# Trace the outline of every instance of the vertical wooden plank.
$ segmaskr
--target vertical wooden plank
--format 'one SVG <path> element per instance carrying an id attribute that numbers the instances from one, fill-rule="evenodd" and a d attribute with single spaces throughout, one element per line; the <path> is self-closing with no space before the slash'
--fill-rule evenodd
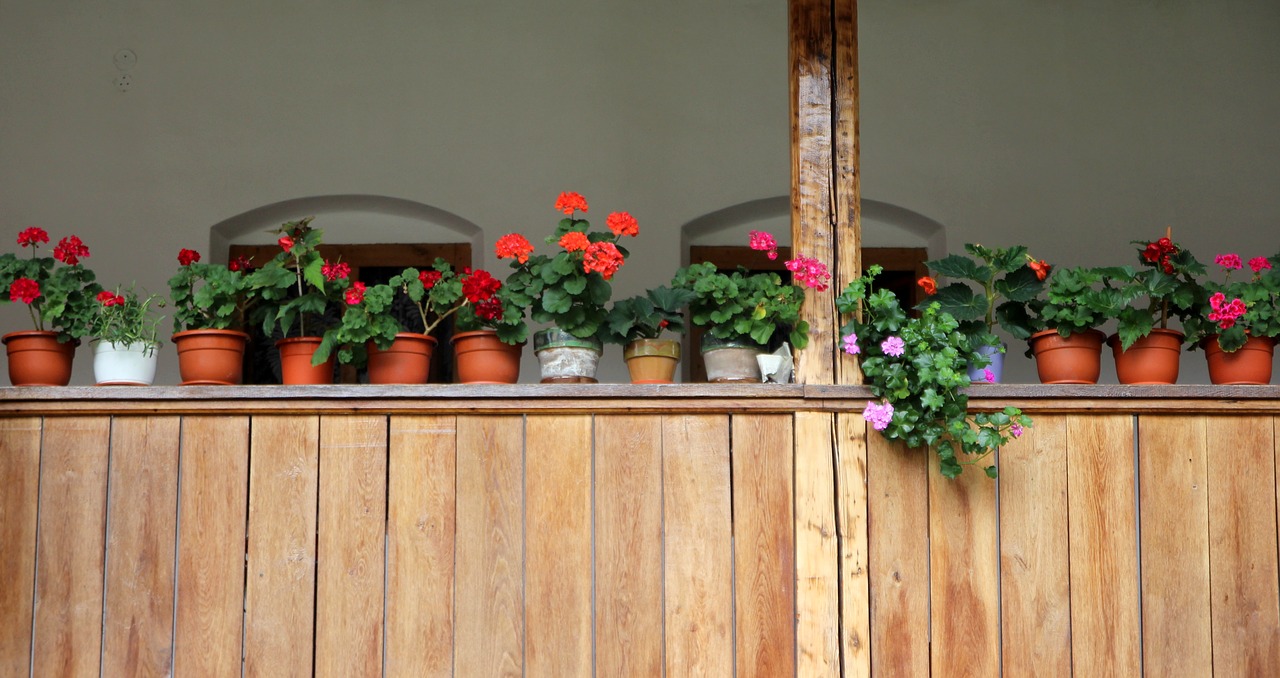
<path id="1" fill-rule="evenodd" d="M 1141 415 L 1139 419 L 1139 474 L 1142 557 L 1142 621 L 1144 668 L 1146 675 L 1213 675 L 1213 652 L 1211 627 L 1209 528 L 1207 473 L 1209 450 L 1204 416 Z"/>
<path id="2" fill-rule="evenodd" d="M 795 531 L 797 676 L 840 676 L 839 595 L 840 578 L 837 541 L 834 452 L 834 414 L 798 411 L 795 415 Z"/>
<path id="3" fill-rule="evenodd" d="M 104 549 L 110 421 L 107 416 L 51 417 L 45 418 L 42 447 L 35 603 L 34 676 L 85 676 L 98 674 L 101 662 Z"/>
<path id="4" fill-rule="evenodd" d="M 870 620 L 871 607 L 869 569 L 869 529 L 868 518 L 869 504 L 867 426 L 860 414 L 837 414 L 836 419 L 837 430 L 836 447 L 836 469 L 837 529 L 840 537 L 839 572 L 840 581 L 841 663 L 846 678 L 870 677 L 871 673 Z"/>
<path id="5" fill-rule="evenodd" d="M 0 418 L 0 583 L 0 610 L 4 611 L 0 616 L 0 675 L 9 676 L 28 675 L 30 671 L 31 641 L 39 485 L 41 422 L 39 417 Z"/>
<path id="6" fill-rule="evenodd" d="M 902 443 L 888 441 L 877 432 L 867 430 L 869 495 L 869 559 L 871 610 L 871 646 L 872 676 L 929 676 L 929 544 L 928 457 L 923 451 L 907 449 Z"/>
<path id="7" fill-rule="evenodd" d="M 115 416 L 111 431 L 110 488 L 107 539 L 105 609 L 102 666 L 102 675 L 171 675 L 173 670 L 174 576 L 178 486 L 179 418 L 175 416 Z"/>
<path id="8" fill-rule="evenodd" d="M 833 282 L 837 294 L 852 280 L 860 276 L 862 271 L 862 248 L 860 186 L 859 77 L 857 0 L 832 0 L 834 16 L 834 59 L 832 115 L 834 125 L 832 143 L 833 165 L 834 221 L 836 225 Z M 839 320 L 837 316 L 833 330 L 836 334 L 832 349 L 836 356 L 836 384 L 861 384 L 862 378 L 855 356 L 840 351 Z M 867 671 L 870 666 L 863 660 L 862 664 Z M 847 674 L 852 667 L 846 663 Z"/>
<path id="9" fill-rule="evenodd" d="M 796 666 L 795 625 L 793 481 L 794 456 L 793 435 L 793 417 L 786 415 L 733 415 L 732 422 L 733 503 L 735 526 L 735 586 L 737 670 L 739 676 L 777 676 L 794 674 Z"/>
<path id="10" fill-rule="evenodd" d="M 662 428 L 660 415 L 614 416 L 596 416 L 595 431 L 596 457 L 596 642 L 597 676 L 654 676 L 662 673 Z"/>
<path id="11" fill-rule="evenodd" d="M 227 676 L 241 671 L 245 584 L 246 529 L 248 508 L 250 423 L 248 416 L 188 416 L 182 417 L 177 605 L 174 651 L 174 675 Z"/>
<path id="12" fill-rule="evenodd" d="M 834 265 L 836 220 L 833 212 L 832 129 L 833 93 L 832 89 L 833 45 L 831 0 L 789 0 L 789 42 L 792 184 L 791 248 L 795 255 L 813 257 L 829 265 Z M 796 355 L 796 378 L 799 383 L 834 384 L 835 335 L 834 290 L 808 290 L 801 315 L 810 325 L 810 346 Z"/>
<path id="13" fill-rule="evenodd" d="M 725 415 L 664 416 L 663 421 L 663 506 L 665 542 L 664 591 L 666 676 L 724 677 L 733 675 L 733 584 L 729 420 Z"/>
<path id="14" fill-rule="evenodd" d="M 1207 417 L 1207 440 L 1222 442 L 1215 447 L 1213 463 L 1208 465 L 1209 507 L 1209 528 L 1213 658 L 1213 674 L 1220 676 L 1251 676 L 1274 675 L 1280 664 L 1280 596 L 1278 588 L 1275 459 L 1275 436 L 1273 418 L 1256 415 L 1236 417 Z"/>
<path id="15" fill-rule="evenodd" d="M 375 415 L 342 415 L 320 417 L 319 482 L 320 486 L 317 549 L 315 670 L 317 676 L 374 676 L 382 674 L 385 577 L 385 552 L 387 460 L 387 417 Z"/>
<path id="16" fill-rule="evenodd" d="M 524 419 L 518 416 L 464 416 L 458 418 L 457 473 L 456 615 L 455 666 L 457 676 L 519 676 L 523 674 L 524 638 L 523 607 L 523 470 Z"/>
<path id="17" fill-rule="evenodd" d="M 527 640 L 525 668 L 527 676 L 586 676 L 592 673 L 592 418 L 588 415 L 568 416 L 528 416 L 526 423 L 525 523 L 526 527 L 525 603 Z"/>
<path id="18" fill-rule="evenodd" d="M 999 639 L 1000 620 L 996 485 L 978 466 L 971 466 L 955 479 L 948 479 L 932 468 L 929 474 L 929 516 L 932 650 L 931 657 L 932 676 L 939 678 L 950 676 L 996 676 L 1000 672 Z M 920 450 L 936 469 L 931 452 Z"/>
<path id="19" fill-rule="evenodd" d="M 1074 675 L 1138 675 L 1140 671 L 1140 610 L 1135 507 L 1132 416 L 1091 414 L 1070 416 L 1067 424 L 1068 486 L 1072 642 Z"/>
<path id="20" fill-rule="evenodd" d="M 1004 676 L 1071 674 L 1071 646 L 1066 429 L 1067 420 L 1064 416 L 1036 414 L 1033 425 L 1020 438 L 999 451 L 999 493 L 1002 654 Z"/>
<path id="21" fill-rule="evenodd" d="M 306 675 L 312 673 L 313 664 L 319 419 L 315 416 L 255 416 L 251 423 L 249 523 L 245 625 L 245 675 L 250 676 Z"/>
<path id="22" fill-rule="evenodd" d="M 451 416 L 396 416 L 391 417 L 390 427 L 386 647 L 385 675 L 435 678 L 453 675 L 454 597 L 456 418 Z"/>

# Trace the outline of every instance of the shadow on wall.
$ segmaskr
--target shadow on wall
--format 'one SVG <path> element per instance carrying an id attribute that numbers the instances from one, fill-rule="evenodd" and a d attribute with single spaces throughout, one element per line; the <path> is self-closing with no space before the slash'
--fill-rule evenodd
<path id="1" fill-rule="evenodd" d="M 226 263 L 228 248 L 231 244 L 270 244 L 277 239 L 273 231 L 283 223 L 312 215 L 316 216 L 315 226 L 325 231 L 325 242 L 347 244 L 416 242 L 470 242 L 473 252 L 483 252 L 483 231 L 479 226 L 453 213 L 425 204 L 403 199 L 376 195 L 328 195 L 293 199 L 262 206 L 242 213 L 215 224 L 210 230 L 210 261 Z"/>
<path id="2" fill-rule="evenodd" d="M 781 245 L 790 245 L 791 198 L 785 195 L 744 202 L 715 211 L 691 220 L 681 228 L 681 247 L 682 265 L 689 265 L 689 247 L 696 245 L 747 245 L 749 230 L 759 230 L 771 232 Z M 925 247 L 930 258 L 939 258 L 946 255 L 945 227 L 934 219 L 897 205 L 863 198 L 861 206 L 862 246 L 867 247 Z"/>

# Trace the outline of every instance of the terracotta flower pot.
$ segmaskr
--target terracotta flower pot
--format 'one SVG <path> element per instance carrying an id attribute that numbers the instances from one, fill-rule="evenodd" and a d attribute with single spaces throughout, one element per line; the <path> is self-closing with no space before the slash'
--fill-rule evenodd
<path id="1" fill-rule="evenodd" d="M 417 333 L 398 333 L 390 347 L 386 350 L 379 349 L 372 341 L 367 344 L 368 358 L 367 372 L 370 384 L 425 384 L 429 378 L 432 358 L 438 340 L 428 335 Z"/>
<path id="2" fill-rule="evenodd" d="M 1148 336 L 1140 338 L 1126 350 L 1122 349 L 1119 335 L 1113 335 L 1106 341 L 1113 351 L 1118 380 L 1123 384 L 1173 384 L 1177 382 L 1184 334 L 1176 330 L 1154 328 Z"/>
<path id="3" fill-rule="evenodd" d="M 280 352 L 281 377 L 284 385 L 309 385 L 332 384 L 335 355 L 330 355 L 329 359 L 319 365 L 312 365 L 312 359 L 316 349 L 322 341 L 322 337 L 297 337 L 282 339 L 275 343 Z"/>
<path id="4" fill-rule="evenodd" d="M 534 335 L 534 349 L 539 361 L 541 372 L 541 383 L 597 383 L 595 376 L 598 363 L 603 347 L 600 341 L 594 338 L 580 338 L 556 328 L 537 331 Z"/>
<path id="5" fill-rule="evenodd" d="M 1204 340 L 1202 344 L 1206 357 L 1210 379 L 1213 384 L 1228 385 L 1263 385 L 1270 384 L 1272 373 L 1275 339 L 1268 337 L 1249 337 L 1244 345 L 1235 352 L 1229 353 L 1222 351 L 1219 345 L 1217 335 Z"/>
<path id="6" fill-rule="evenodd" d="M 482 330 L 456 333 L 452 339 L 455 363 L 455 378 L 460 383 L 487 384 L 513 384 L 518 382 L 523 344 L 510 345 L 500 341 L 493 330 Z"/>
<path id="7" fill-rule="evenodd" d="M 223 329 L 194 329 L 176 333 L 172 337 L 178 357 L 181 385 L 236 385 L 242 382 L 244 351 L 250 335 L 240 331 Z"/>
<path id="8" fill-rule="evenodd" d="M 1048 330 L 1035 333 L 1028 339 L 1035 357 L 1039 379 L 1043 384 L 1095 384 L 1100 376 L 1101 348 L 1106 336 L 1099 330 L 1091 329 L 1084 332 L 1062 337 L 1056 330 Z"/>
<path id="9" fill-rule="evenodd" d="M 638 339 L 626 345 L 624 349 L 624 358 L 633 384 L 673 383 L 675 371 L 680 357 L 680 342 L 673 339 Z"/>
<path id="10" fill-rule="evenodd" d="M 66 386 L 70 380 L 75 349 L 79 344 L 78 339 L 59 344 L 57 332 L 32 330 L 15 332 L 4 335 L 2 340 L 6 347 L 10 381 L 15 386 Z"/>

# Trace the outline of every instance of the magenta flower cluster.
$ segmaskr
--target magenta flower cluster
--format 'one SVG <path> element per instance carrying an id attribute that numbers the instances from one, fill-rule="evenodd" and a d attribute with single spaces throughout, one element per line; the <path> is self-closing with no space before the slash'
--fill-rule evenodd
<path id="1" fill-rule="evenodd" d="M 891 421 L 894 410 L 892 404 L 888 402 L 878 403 L 869 400 L 865 409 L 864 408 L 863 416 L 865 420 L 871 423 L 873 428 L 878 431 L 882 431 L 886 429 Z"/>

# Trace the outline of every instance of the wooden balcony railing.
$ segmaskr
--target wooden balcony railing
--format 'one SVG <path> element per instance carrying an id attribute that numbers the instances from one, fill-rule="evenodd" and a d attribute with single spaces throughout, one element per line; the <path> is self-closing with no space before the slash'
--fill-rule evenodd
<path id="1" fill-rule="evenodd" d="M 1000 453 L 1000 481 L 969 471 L 956 482 L 940 478 L 929 455 L 888 444 L 860 419 L 866 390 L 839 386 L 521 386 L 126 388 L 0 389 L 0 675 L 229 675 L 318 675 L 457 676 L 850 675 L 1270 675 L 1280 663 L 1276 465 L 1280 387 L 981 387 L 977 407 L 1023 406 L 1037 426 Z"/>

